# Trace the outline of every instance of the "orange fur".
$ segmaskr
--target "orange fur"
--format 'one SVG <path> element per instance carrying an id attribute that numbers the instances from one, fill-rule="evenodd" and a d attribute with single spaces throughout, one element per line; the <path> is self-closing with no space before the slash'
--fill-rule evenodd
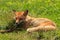
<path id="1" fill-rule="evenodd" d="M 23 20 L 23 21 L 27 21 L 26 22 L 24 25 L 25 29 L 27 26 L 27 32 L 31 32 L 41 30 L 46 30 L 44 31 L 51 30 L 55 30 L 56 28 L 56 24 L 50 20 L 46 18 L 36 18 L 28 16 L 27 17 L 28 11 L 27 9 L 27 11 L 19 12 L 15 12 L 16 16 L 15 15 L 16 19 L 16 23 L 18 23 Z M 31 26 L 33 27 L 28 27 Z"/>

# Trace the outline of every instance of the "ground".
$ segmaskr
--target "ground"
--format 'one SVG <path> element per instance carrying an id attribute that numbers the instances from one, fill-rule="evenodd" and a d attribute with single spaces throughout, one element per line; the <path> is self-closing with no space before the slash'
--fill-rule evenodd
<path id="1" fill-rule="evenodd" d="M 13 20 L 14 12 L 13 14 L 12 10 L 20 11 L 29 10 L 29 14 L 27 14 L 33 17 L 37 17 L 41 18 L 42 17 L 47 18 L 55 22 L 57 26 L 57 29 L 55 31 L 43 32 L 42 31 L 44 38 L 43 36 L 41 40 L 60 40 L 60 29 L 59 31 L 60 27 L 60 0 L 0 0 L 0 26 L 4 26 L 3 27 L 7 26 L 10 21 L 11 23 L 12 18 Z M 5 34 L 0 33 L 0 40 L 37 40 L 38 34 L 39 33 L 27 34 L 26 31 L 18 31 L 18 32 L 4 33 Z M 1 28 L 0 27 L 0 29 L 1 29 Z M 40 32 L 40 34 L 41 34 L 41 33 Z"/>

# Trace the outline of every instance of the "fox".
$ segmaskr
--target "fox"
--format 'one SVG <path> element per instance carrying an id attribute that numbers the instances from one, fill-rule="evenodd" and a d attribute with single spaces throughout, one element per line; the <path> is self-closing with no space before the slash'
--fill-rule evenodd
<path id="1" fill-rule="evenodd" d="M 26 31 L 29 32 L 41 31 L 45 31 L 54 30 L 56 29 L 56 25 L 55 22 L 54 22 L 51 20 L 47 18 L 38 18 L 32 17 L 28 15 L 28 10 L 23 11 L 19 12 L 17 12 L 14 10 L 13 10 L 15 14 L 15 18 L 14 16 L 15 20 L 15 23 L 21 25 L 19 23 L 25 22 L 26 23 L 23 25 L 25 29 L 26 27 Z"/>

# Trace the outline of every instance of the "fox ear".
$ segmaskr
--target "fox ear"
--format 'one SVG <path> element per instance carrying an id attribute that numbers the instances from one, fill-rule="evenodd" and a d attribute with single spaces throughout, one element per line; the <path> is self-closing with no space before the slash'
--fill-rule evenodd
<path id="1" fill-rule="evenodd" d="M 26 16 L 27 16 L 28 12 L 28 10 L 25 10 L 23 15 Z"/>
<path id="2" fill-rule="evenodd" d="M 11 10 L 14 12 L 16 12 L 16 10 Z"/>

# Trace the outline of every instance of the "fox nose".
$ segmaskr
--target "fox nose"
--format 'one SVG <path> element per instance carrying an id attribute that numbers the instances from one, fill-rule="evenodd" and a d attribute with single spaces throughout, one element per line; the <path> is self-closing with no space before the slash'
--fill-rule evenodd
<path id="1" fill-rule="evenodd" d="M 14 23 L 17 24 L 19 23 Z"/>
<path id="2" fill-rule="evenodd" d="M 15 26 L 18 26 L 20 24 L 16 23 L 15 22 Z"/>
<path id="3" fill-rule="evenodd" d="M 19 25 L 17 24 L 19 23 L 15 23 L 15 26 Z"/>

